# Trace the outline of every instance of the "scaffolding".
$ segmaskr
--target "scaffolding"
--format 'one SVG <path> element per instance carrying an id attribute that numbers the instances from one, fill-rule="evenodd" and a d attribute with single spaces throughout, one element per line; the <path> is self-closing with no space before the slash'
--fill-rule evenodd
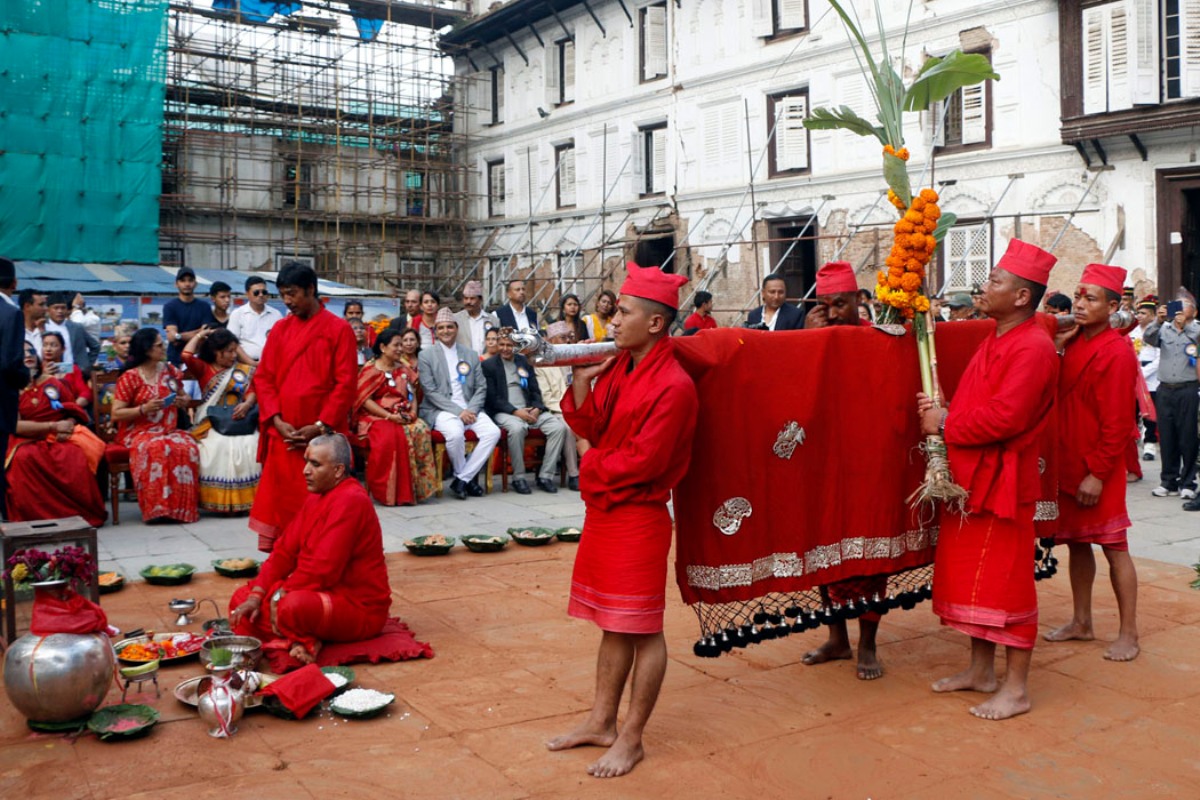
<path id="1" fill-rule="evenodd" d="M 466 142 L 452 130 L 456 98 L 465 97 L 465 87 L 457 85 L 451 60 L 437 48 L 436 30 L 466 15 L 467 7 L 364 0 L 353 3 L 305 0 L 290 14 L 261 21 L 199 1 L 170 3 L 159 240 L 161 261 L 198 267 L 273 269 L 295 259 L 314 266 L 323 277 L 376 289 L 438 283 L 461 261 L 466 244 L 468 175 L 457 153 Z M 362 32 L 363 16 L 375 21 L 374 31 Z"/>

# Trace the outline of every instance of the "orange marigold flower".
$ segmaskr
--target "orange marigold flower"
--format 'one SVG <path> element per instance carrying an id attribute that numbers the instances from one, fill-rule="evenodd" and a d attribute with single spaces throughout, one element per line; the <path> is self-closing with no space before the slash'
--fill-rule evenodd
<path id="1" fill-rule="evenodd" d="M 889 267 L 888 272 L 889 276 L 892 276 L 897 278 L 901 277 L 904 273 L 904 269 L 901 267 Z"/>
<path id="2" fill-rule="evenodd" d="M 930 303 L 927 297 L 919 296 L 913 301 L 913 306 L 916 311 L 920 313 L 926 313 L 930 308 Z"/>
<path id="3" fill-rule="evenodd" d="M 910 154 L 906 147 L 901 147 L 900 150 L 895 152 L 895 155 L 899 158 L 905 161 L 909 160 Z"/>
<path id="4" fill-rule="evenodd" d="M 888 199 L 890 203 L 902 212 L 906 210 L 906 206 L 902 200 L 895 194 L 893 190 L 889 189 L 888 192 Z"/>
<path id="5" fill-rule="evenodd" d="M 930 188 L 922 189 L 919 196 L 922 199 L 928 203 L 935 203 L 938 201 L 939 197 L 936 191 L 935 191 Z"/>
<path id="6" fill-rule="evenodd" d="M 902 284 L 902 278 L 893 275 L 889 275 L 888 282 L 889 287 L 893 289 L 900 289 Z"/>
<path id="7" fill-rule="evenodd" d="M 916 225 L 923 224 L 924 218 L 922 213 L 913 209 L 906 212 L 902 221 L 907 222 L 915 226 Z"/>
<path id="8" fill-rule="evenodd" d="M 908 246 L 913 249 L 922 249 L 925 245 L 925 233 L 913 233 L 908 238 Z"/>
<path id="9" fill-rule="evenodd" d="M 936 220 L 940 218 L 941 214 L 939 207 L 935 204 L 927 204 L 923 210 L 923 214 L 926 219 Z"/>
<path id="10" fill-rule="evenodd" d="M 921 260 L 917 258 L 908 258 L 904 265 L 906 271 L 913 272 L 921 270 L 923 264 Z"/>
<path id="11" fill-rule="evenodd" d="M 904 263 L 902 257 L 892 254 L 885 259 L 885 264 L 887 267 L 891 267 L 895 266 L 902 267 Z"/>
<path id="12" fill-rule="evenodd" d="M 906 307 L 902 309 L 902 314 L 905 319 L 913 319 L 915 315 L 914 311 L 912 307 Z"/>
<path id="13" fill-rule="evenodd" d="M 922 199 L 918 196 L 913 198 L 911 209 L 921 212 L 926 207 L 927 203 Z"/>
<path id="14" fill-rule="evenodd" d="M 894 227 L 895 233 L 902 234 L 908 234 L 915 231 L 914 223 L 906 219 L 901 219 Z"/>
<path id="15" fill-rule="evenodd" d="M 901 288 L 909 292 L 917 292 L 921 286 L 921 277 L 913 272 L 908 272 L 901 278 Z"/>

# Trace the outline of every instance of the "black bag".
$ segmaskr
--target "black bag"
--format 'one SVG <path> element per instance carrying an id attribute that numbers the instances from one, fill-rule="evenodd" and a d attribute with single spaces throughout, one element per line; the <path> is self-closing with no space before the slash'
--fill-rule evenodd
<path id="1" fill-rule="evenodd" d="M 230 405 L 212 405 L 208 410 L 206 416 L 213 430 L 224 436 L 238 436 L 251 435 L 259 429 L 259 410 L 257 404 L 243 419 L 234 419 L 232 415 L 236 406 Z"/>

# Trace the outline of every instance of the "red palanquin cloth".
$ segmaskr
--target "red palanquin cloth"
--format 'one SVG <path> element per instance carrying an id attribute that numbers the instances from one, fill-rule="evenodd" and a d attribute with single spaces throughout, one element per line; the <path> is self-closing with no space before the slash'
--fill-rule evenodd
<path id="1" fill-rule="evenodd" d="M 676 578 L 685 602 L 714 604 L 751 600 L 771 592 L 796 592 L 854 577 L 889 574 L 932 563 L 938 520 L 921 520 L 910 509 L 908 498 L 923 480 L 925 460 L 916 448 L 922 443 L 915 397 L 921 389 L 915 339 L 911 332 L 898 338 L 868 327 L 835 327 L 777 333 L 726 328 L 675 340 L 678 358 L 695 380 L 700 403 L 690 468 L 675 492 Z M 996 331 L 993 321 L 963 321 L 936 325 L 937 360 L 943 390 L 949 401 L 978 343 Z M 724 503 L 740 497 L 749 503 L 751 511 L 734 534 L 721 533 L 713 519 Z M 1051 435 L 1045 436 L 1042 502 L 1052 507 L 1057 493 Z M 803 443 L 797 443 L 790 458 L 779 457 L 772 448 L 792 421 L 804 430 Z M 1049 330 L 1052 319 L 1038 320 Z"/>

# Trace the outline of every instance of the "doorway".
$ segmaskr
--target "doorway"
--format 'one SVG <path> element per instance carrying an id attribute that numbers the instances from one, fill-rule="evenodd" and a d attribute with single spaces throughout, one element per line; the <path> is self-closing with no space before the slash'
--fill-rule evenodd
<path id="1" fill-rule="evenodd" d="M 1157 199 L 1157 264 L 1158 268 L 1157 285 L 1159 296 L 1165 298 L 1173 297 L 1177 288 L 1183 287 L 1200 298 L 1200 168 L 1189 167 L 1180 169 L 1156 171 Z"/>
<path id="2" fill-rule="evenodd" d="M 784 278 L 789 302 L 799 301 L 814 283 L 817 268 L 816 245 L 818 231 L 816 218 L 808 216 L 768 220 L 769 251 L 771 262 L 767 271 L 779 274 Z"/>
<path id="3" fill-rule="evenodd" d="M 675 272 L 678 258 L 671 258 L 675 248 L 675 239 L 673 233 L 661 234 L 646 233 L 637 243 L 634 261 L 640 266 L 661 266 L 666 263 L 666 267 L 662 271 L 669 273 Z M 665 262 L 670 257 L 670 263 Z"/>

